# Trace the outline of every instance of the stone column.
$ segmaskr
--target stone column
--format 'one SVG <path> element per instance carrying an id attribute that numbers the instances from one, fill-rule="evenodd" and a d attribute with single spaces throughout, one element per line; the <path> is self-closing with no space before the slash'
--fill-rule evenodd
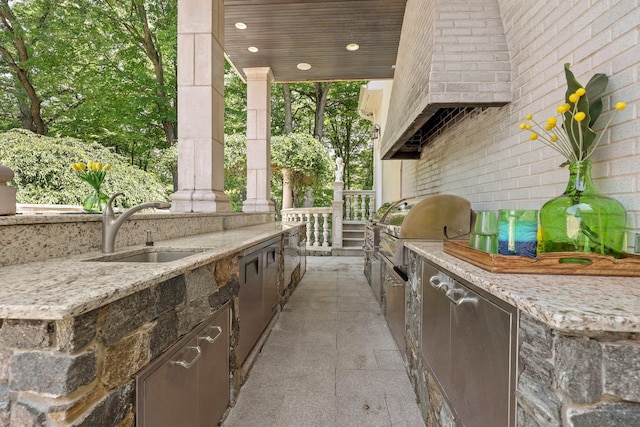
<path id="1" fill-rule="evenodd" d="M 178 180 L 178 191 L 172 195 L 172 212 L 231 212 L 230 198 L 224 192 L 224 124 L 223 120 L 224 102 L 223 96 L 224 88 L 224 0 L 178 0 Z"/>
<path id="2" fill-rule="evenodd" d="M 281 171 L 283 178 L 283 182 L 282 209 L 288 209 L 293 208 L 293 198 L 292 191 L 290 183 L 291 183 L 291 179 L 292 171 L 287 168 L 283 168 Z"/>
<path id="3" fill-rule="evenodd" d="M 247 77 L 247 198 L 243 203 L 243 212 L 275 212 L 275 207 L 271 199 L 271 162 L 270 147 L 271 95 L 271 84 L 273 80 L 273 76 L 269 67 L 243 69 Z"/>

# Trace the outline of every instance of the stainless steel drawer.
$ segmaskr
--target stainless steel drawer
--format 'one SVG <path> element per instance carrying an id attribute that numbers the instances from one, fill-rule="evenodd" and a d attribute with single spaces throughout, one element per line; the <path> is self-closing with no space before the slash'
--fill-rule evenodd
<path id="1" fill-rule="evenodd" d="M 229 345 L 230 311 L 228 302 L 220 309 L 146 367 L 136 377 L 136 427 L 211 427 L 217 425 L 229 404 L 230 394 L 229 371 Z"/>

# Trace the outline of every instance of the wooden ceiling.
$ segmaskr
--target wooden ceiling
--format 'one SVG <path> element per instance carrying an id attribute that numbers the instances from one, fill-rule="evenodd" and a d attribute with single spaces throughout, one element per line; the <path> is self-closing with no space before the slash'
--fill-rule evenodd
<path id="1" fill-rule="evenodd" d="M 385 79 L 393 77 L 406 0 L 225 0 L 225 51 L 232 64 L 245 78 L 242 68 L 271 67 L 276 82 L 363 80 Z M 360 45 L 359 51 L 351 52 L 345 48 L 350 42 Z M 308 63 L 312 67 L 307 71 L 302 71 L 297 68 L 298 63 Z M 235 28 L 238 22 L 246 23 L 247 28 L 243 30 Z M 248 48 L 253 46 L 260 50 L 255 53 L 249 52 Z"/>

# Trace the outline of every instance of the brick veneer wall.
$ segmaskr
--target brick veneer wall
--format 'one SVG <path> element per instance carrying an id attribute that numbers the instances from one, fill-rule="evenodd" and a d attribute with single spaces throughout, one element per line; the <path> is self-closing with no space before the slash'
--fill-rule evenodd
<path id="1" fill-rule="evenodd" d="M 40 321 L 1 319 L 0 324 L 0 426 L 15 427 L 63 426 L 86 427 L 105 426 L 130 427 L 135 426 L 135 374 L 227 302 L 231 310 L 230 363 L 231 399 L 233 403 L 241 385 L 238 360 L 236 351 L 240 331 L 238 304 L 238 257 L 231 256 L 180 275 L 87 313 L 64 320 Z M 293 282 L 283 286 L 283 247 L 281 239 L 279 263 L 278 289 L 281 306 L 285 304 L 300 279 L 300 268 L 293 271 Z"/>
<path id="2" fill-rule="evenodd" d="M 628 212 L 629 244 L 634 241 L 633 232 L 640 232 L 640 166 L 640 74 L 640 44 L 636 43 L 640 35 L 640 8 L 635 1 L 616 0 L 596 2 L 584 0 L 573 2 L 558 0 L 531 2 L 520 0 L 497 0 L 510 58 L 512 103 L 503 107 L 493 107 L 465 119 L 448 129 L 423 150 L 420 161 L 404 161 L 403 176 L 409 175 L 417 178 L 416 194 L 447 192 L 467 197 L 475 210 L 520 209 L 539 209 L 545 201 L 562 193 L 568 179 L 568 170 L 559 167 L 565 158 L 540 142 L 530 141 L 527 133 L 520 131 L 518 125 L 529 112 L 542 121 L 555 113 L 555 108 L 563 102 L 566 85 L 563 64 L 569 63 L 578 80 L 585 84 L 593 74 L 600 72 L 607 74 L 610 80 L 603 99 L 605 108 L 597 127 L 602 128 L 615 102 L 626 101 L 629 106 L 615 118 L 608 133 L 592 158 L 594 181 L 600 191 L 620 201 Z M 425 68 L 414 68 L 403 73 L 424 74 Z M 417 44 L 421 43 L 422 31 L 415 35 Z"/>

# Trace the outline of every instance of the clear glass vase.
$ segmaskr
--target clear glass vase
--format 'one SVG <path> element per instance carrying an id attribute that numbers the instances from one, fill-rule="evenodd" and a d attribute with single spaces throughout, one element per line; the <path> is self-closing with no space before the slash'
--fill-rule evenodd
<path id="1" fill-rule="evenodd" d="M 104 206 L 109 202 L 109 197 L 105 194 L 98 188 L 93 191 L 90 195 L 83 200 L 82 204 L 84 212 L 89 213 L 102 213 Z"/>
<path id="2" fill-rule="evenodd" d="M 568 184 L 562 195 L 545 203 L 540 211 L 540 237 L 539 248 L 540 252 L 569 252 L 594 253 L 613 256 L 617 258 L 621 257 L 626 245 L 625 231 L 626 215 L 624 208 L 619 202 L 611 198 L 598 194 L 591 178 L 591 162 L 587 160 L 569 164 L 570 175 Z"/>

